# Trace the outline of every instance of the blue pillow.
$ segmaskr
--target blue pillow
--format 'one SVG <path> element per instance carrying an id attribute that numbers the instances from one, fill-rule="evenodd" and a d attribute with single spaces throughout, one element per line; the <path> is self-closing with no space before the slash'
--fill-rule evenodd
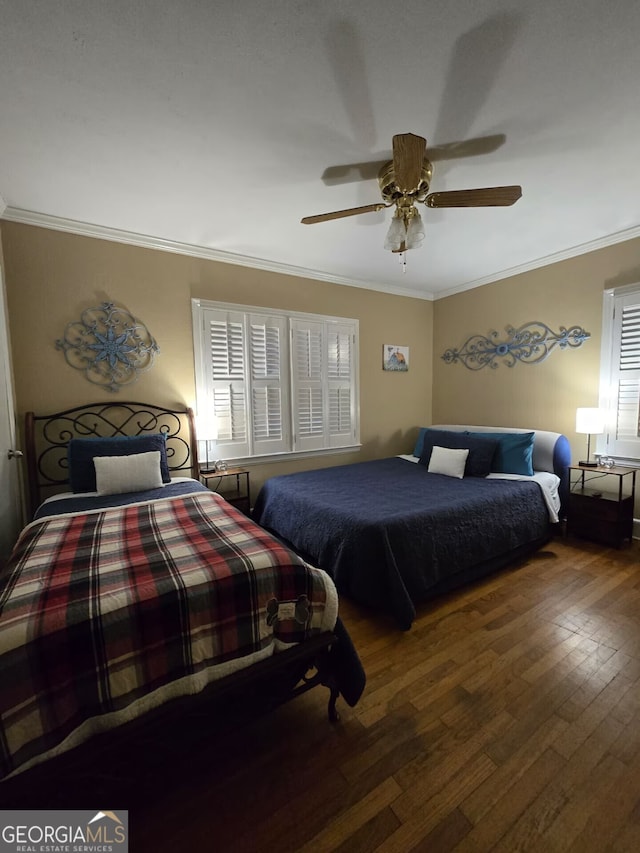
<path id="1" fill-rule="evenodd" d="M 532 457 L 535 432 L 517 433 L 467 432 L 470 436 L 494 439 L 498 441 L 498 446 L 493 461 L 491 471 L 498 473 L 509 473 L 532 476 L 533 472 Z"/>
<path id="2" fill-rule="evenodd" d="M 422 452 L 420 456 L 420 463 L 428 466 L 433 448 L 437 446 L 453 449 L 468 449 L 469 453 L 466 461 L 464 475 L 468 476 L 485 477 L 490 473 L 492 461 L 498 445 L 498 441 L 488 438 L 483 438 L 461 432 L 424 428 L 422 438 Z"/>
<path id="3" fill-rule="evenodd" d="M 146 435 L 134 436 L 82 438 L 69 440 L 67 455 L 71 488 L 74 493 L 96 491 L 96 476 L 93 458 L 97 456 L 123 456 L 152 451 L 160 451 L 160 467 L 163 483 L 169 483 L 171 479 L 168 464 L 166 446 L 166 435 L 162 433 L 154 433 Z"/>
<path id="4" fill-rule="evenodd" d="M 429 428 L 423 427 L 419 429 L 419 433 L 416 442 L 412 455 L 419 458 L 422 454 L 424 436 L 427 431 L 434 431 Z"/>

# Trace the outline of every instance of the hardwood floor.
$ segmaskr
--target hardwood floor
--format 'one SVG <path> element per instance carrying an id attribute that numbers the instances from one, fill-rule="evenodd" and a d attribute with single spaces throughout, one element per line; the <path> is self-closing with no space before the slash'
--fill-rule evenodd
<path id="1" fill-rule="evenodd" d="M 640 542 L 619 551 L 577 540 L 557 539 L 528 561 L 423 607 L 411 631 L 402 634 L 391 623 L 343 601 L 340 611 L 367 670 L 368 684 L 360 703 L 353 710 L 340 701 L 341 722 L 333 726 L 326 719 L 326 692 L 318 688 L 244 729 L 217 735 L 200 722 L 191 727 L 191 744 L 168 763 L 160 750 L 143 784 L 100 790 L 100 803 L 90 785 L 84 789 L 91 806 L 129 809 L 132 851 L 262 851 L 338 851 L 342 853 L 430 851 L 529 851 L 591 853 L 640 850 Z"/>

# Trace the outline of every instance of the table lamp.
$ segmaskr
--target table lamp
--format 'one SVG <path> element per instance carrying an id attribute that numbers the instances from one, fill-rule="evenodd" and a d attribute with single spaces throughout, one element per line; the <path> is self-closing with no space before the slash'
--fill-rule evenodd
<path id="1" fill-rule="evenodd" d="M 211 467 L 209 461 L 209 442 L 218 440 L 218 425 L 216 416 L 205 412 L 196 416 L 196 434 L 199 442 L 202 441 L 205 443 L 205 452 L 206 462 L 202 473 L 211 472 Z"/>
<path id="2" fill-rule="evenodd" d="M 587 467 L 596 467 L 598 463 L 590 459 L 590 436 L 604 433 L 604 411 L 598 408 L 578 408 L 576 411 L 576 432 L 582 434 L 587 434 L 587 459 L 579 461 L 579 465 Z"/>

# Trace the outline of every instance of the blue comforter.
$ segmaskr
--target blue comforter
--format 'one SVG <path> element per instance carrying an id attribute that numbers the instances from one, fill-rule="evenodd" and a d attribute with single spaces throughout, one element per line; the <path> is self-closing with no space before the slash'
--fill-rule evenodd
<path id="1" fill-rule="evenodd" d="M 58 499 L 52 498 L 40 505 L 34 515 L 34 519 L 65 513 L 94 510 L 117 506 L 122 506 L 147 500 L 154 500 L 208 490 L 203 484 L 196 480 L 185 479 L 169 483 L 161 487 L 140 492 L 130 492 L 112 495 L 102 495 L 83 493 Z"/>
<path id="2" fill-rule="evenodd" d="M 396 457 L 270 478 L 259 493 L 254 510 L 254 520 L 285 540 L 311 562 L 327 571 L 334 578 L 339 592 L 363 604 L 390 612 L 404 630 L 410 627 L 415 615 L 415 604 L 432 597 L 436 593 L 494 569 L 523 548 L 540 546 L 549 536 L 548 512 L 537 483 L 472 477 L 458 479 L 429 473 L 425 466 Z"/>

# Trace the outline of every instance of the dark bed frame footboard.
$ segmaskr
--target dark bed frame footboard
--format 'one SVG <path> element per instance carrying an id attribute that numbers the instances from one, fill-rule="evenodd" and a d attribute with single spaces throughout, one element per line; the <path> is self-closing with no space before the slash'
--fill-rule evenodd
<path id="1" fill-rule="evenodd" d="M 324 632 L 303 643 L 210 684 L 199 695 L 176 698 L 122 726 L 93 736 L 73 749 L 38 764 L 0 782 L 0 807 L 29 808 L 71 807 L 73 796 L 120 796 L 127 791 L 132 797 L 142 790 L 152 794 L 154 785 L 163 788 L 175 778 L 178 763 L 188 761 L 188 751 L 198 747 L 213 748 L 206 741 L 254 722 L 281 705 L 319 685 L 329 688 L 328 717 L 333 723 L 340 719 L 335 705 L 340 692 L 331 658 L 332 650 L 340 640 L 331 632 Z"/>

